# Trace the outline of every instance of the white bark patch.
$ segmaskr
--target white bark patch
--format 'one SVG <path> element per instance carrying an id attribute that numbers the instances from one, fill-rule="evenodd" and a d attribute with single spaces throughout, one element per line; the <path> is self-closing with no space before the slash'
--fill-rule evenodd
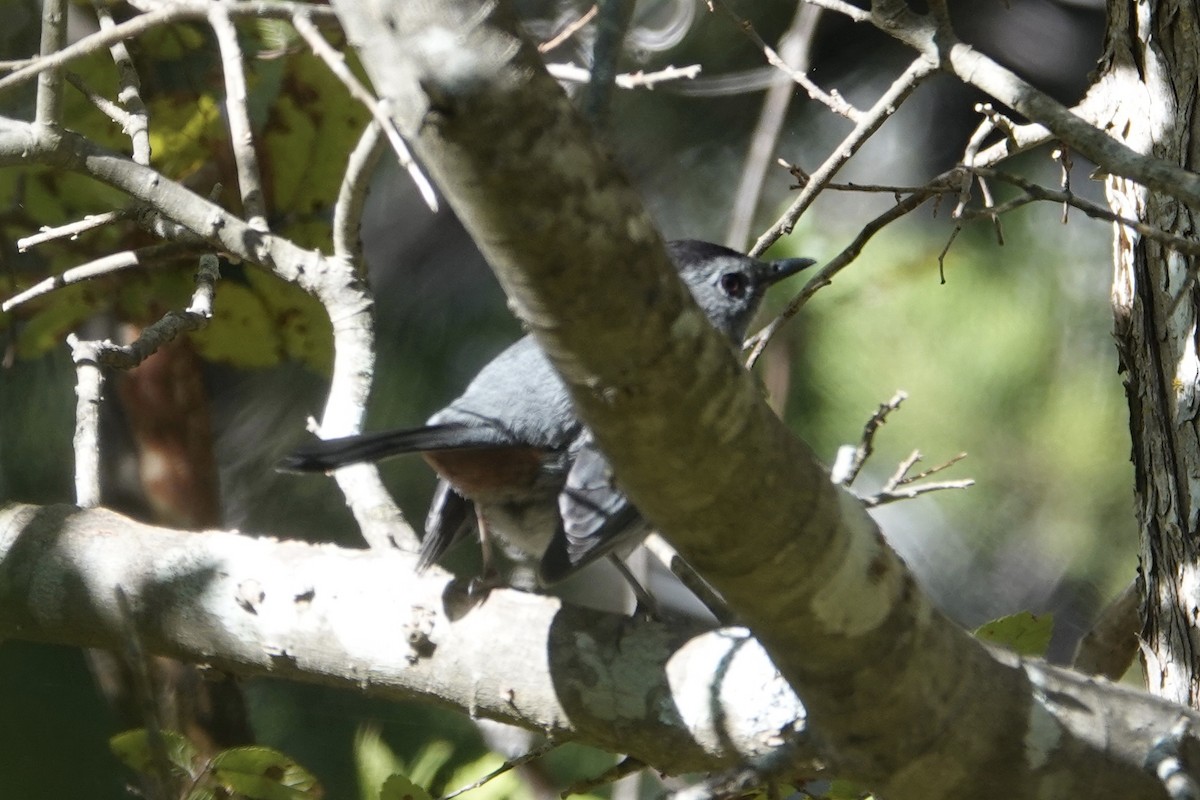
<path id="1" fill-rule="evenodd" d="M 876 527 L 859 501 L 848 493 L 838 491 L 839 516 L 845 527 L 844 535 L 849 536 L 849 545 L 840 564 L 831 570 L 822 590 L 814 596 L 810 606 L 813 613 L 835 635 L 858 636 L 876 629 L 890 614 L 901 585 L 902 574 L 894 555 L 884 543 Z"/>
<path id="2" fill-rule="evenodd" d="M 717 753 L 727 751 L 731 742 L 745 756 L 763 754 L 782 743 L 787 733 L 801 730 L 805 716 L 804 708 L 790 687 L 777 672 L 762 646 L 744 628 L 720 630 L 694 638 L 678 650 L 667 663 L 666 674 L 674 699 L 674 706 L 695 739 L 706 751 Z M 776 731 L 780 733 L 752 741 L 746 739 L 751 731 Z M 764 685 L 763 675 L 772 676 Z"/>
<path id="3" fill-rule="evenodd" d="M 1197 409 L 1197 393 L 1200 380 L 1200 359 L 1197 355 L 1195 338 L 1196 326 L 1193 319 L 1187 327 L 1187 332 L 1182 338 L 1183 350 L 1177 362 L 1174 383 L 1176 398 L 1176 424 L 1183 424 L 1195 418 Z M 1189 310 L 1183 313 L 1191 314 Z"/>

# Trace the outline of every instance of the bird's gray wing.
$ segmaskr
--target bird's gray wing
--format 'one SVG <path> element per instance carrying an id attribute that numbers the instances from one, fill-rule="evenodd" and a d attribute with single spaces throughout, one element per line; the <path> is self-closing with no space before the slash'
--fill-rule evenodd
<path id="1" fill-rule="evenodd" d="M 616 486 L 612 470 L 604 456 L 596 447 L 589 433 L 584 433 L 564 487 L 558 499 L 561 522 L 539 566 L 539 577 L 545 586 L 561 581 L 592 561 L 627 543 L 632 544 L 646 535 L 647 525 L 635 507 Z"/>

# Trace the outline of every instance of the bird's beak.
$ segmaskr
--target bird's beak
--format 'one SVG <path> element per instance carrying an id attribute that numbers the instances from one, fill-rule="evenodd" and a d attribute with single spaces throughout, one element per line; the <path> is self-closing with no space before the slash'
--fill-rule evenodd
<path id="1" fill-rule="evenodd" d="M 771 285 L 795 274 L 816 263 L 815 259 L 805 258 L 787 258 L 767 262 L 767 285 Z"/>

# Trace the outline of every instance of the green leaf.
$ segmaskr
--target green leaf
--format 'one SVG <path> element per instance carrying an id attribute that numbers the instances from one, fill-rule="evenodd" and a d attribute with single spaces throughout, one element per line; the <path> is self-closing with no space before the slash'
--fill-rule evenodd
<path id="1" fill-rule="evenodd" d="M 109 739 L 109 749 L 124 764 L 139 773 L 148 775 L 154 773 L 153 756 L 148 731 L 144 728 L 129 730 L 115 735 Z M 161 731 L 161 737 L 168 761 L 180 776 L 190 776 L 198 757 L 197 751 L 188 739 L 175 731 Z"/>
<path id="2" fill-rule="evenodd" d="M 1043 656 L 1048 648 L 1053 629 L 1053 615 L 1048 613 L 1039 616 L 1026 611 L 1000 618 L 985 624 L 975 631 L 975 636 L 983 641 L 1004 646 L 1023 656 Z"/>
<path id="3" fill-rule="evenodd" d="M 393 774 L 384 781 L 378 796 L 380 800 L 433 800 L 427 790 L 413 782 L 401 774 Z"/>
<path id="4" fill-rule="evenodd" d="M 248 746 L 226 749 L 213 758 L 209 766 L 212 777 L 219 784 L 252 800 L 312 800 L 323 796 L 323 791 L 315 776 L 281 752 L 263 746 Z"/>

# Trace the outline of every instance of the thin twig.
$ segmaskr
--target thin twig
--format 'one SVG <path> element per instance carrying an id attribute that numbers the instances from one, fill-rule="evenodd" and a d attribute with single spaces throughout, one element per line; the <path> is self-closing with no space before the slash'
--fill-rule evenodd
<path id="1" fill-rule="evenodd" d="M 117 100 L 128 113 L 128 124 L 123 127 L 125 134 L 130 137 L 132 145 L 132 159 L 137 163 L 148 166 L 150 162 L 151 150 L 149 138 L 149 117 L 147 108 L 141 96 L 141 86 L 139 77 L 127 47 L 123 41 L 117 41 L 109 48 L 111 56 L 117 69 L 120 88 Z M 93 0 L 93 5 L 101 31 L 111 31 L 116 25 L 107 2 L 103 0 Z"/>
<path id="2" fill-rule="evenodd" d="M 862 122 L 863 112 L 848 103 L 837 92 L 826 92 L 809 79 L 802 70 L 793 69 L 757 32 L 749 20 L 740 16 L 725 0 L 717 0 L 721 8 L 764 54 L 769 63 L 787 76 L 794 82 L 804 88 L 810 98 L 825 105 L 836 113 L 855 122 Z"/>
<path id="3" fill-rule="evenodd" d="M 594 790 L 614 783 L 647 767 L 646 763 L 631 756 L 625 756 L 617 763 L 597 776 L 574 783 L 561 791 L 560 796 L 563 800 L 576 795 L 585 795 L 594 794 Z"/>
<path id="4" fill-rule="evenodd" d="M 852 5 L 841 0 L 802 0 L 807 4 L 819 7 L 842 14 L 849 17 L 856 22 L 869 22 L 871 18 L 870 12 Z"/>
<path id="5" fill-rule="evenodd" d="M 825 184 L 824 190 L 852 192 L 892 194 L 898 201 L 901 196 L 917 192 L 927 191 L 932 187 L 926 186 L 896 185 L 886 184 L 864 184 L 852 182 L 830 182 Z M 792 189 L 803 189 L 811 179 L 811 175 L 798 165 L 781 158 L 777 163 L 789 171 L 798 182 Z M 935 190 L 942 193 L 956 191 L 953 187 L 943 186 Z"/>
<path id="6" fill-rule="evenodd" d="M 937 256 L 939 281 L 939 285 L 946 285 L 945 268 L 945 260 L 953 244 L 962 230 L 963 226 L 960 220 L 952 229 L 945 244 Z"/>
<path id="7" fill-rule="evenodd" d="M 94 215 L 87 215 L 81 220 L 54 227 L 43 226 L 39 229 L 39 233 L 18 239 L 16 243 L 18 252 L 24 252 L 37 245 L 60 238 L 76 239 L 80 233 L 130 217 L 131 212 L 127 210 L 117 210 Z"/>
<path id="8" fill-rule="evenodd" d="M 71 352 L 76 371 L 76 389 L 77 399 L 75 425 L 73 441 L 76 505 L 82 508 L 98 507 L 101 501 L 100 492 L 99 419 L 104 377 L 99 364 L 99 342 L 79 339 L 74 333 L 69 333 L 66 340 Z"/>
<path id="9" fill-rule="evenodd" d="M 58 127 L 61 123 L 63 99 L 62 84 L 62 73 L 60 69 L 51 69 L 44 72 L 39 76 L 36 99 L 35 122 L 40 125 Z M 39 58 L 49 59 L 62 50 L 66 42 L 66 0 L 43 0 L 42 8 L 41 35 Z"/>
<path id="10" fill-rule="evenodd" d="M 861 498 L 866 507 L 873 508 L 904 500 L 912 499 L 922 495 L 937 491 L 965 489 L 974 485 L 975 481 L 971 479 L 938 482 L 909 487 L 888 492 L 883 492 L 869 497 Z"/>
<path id="11" fill-rule="evenodd" d="M 331 46 L 307 14 L 296 14 L 292 20 L 292 24 L 316 55 L 322 59 L 334 75 L 339 78 L 353 97 L 364 105 L 384 132 L 397 156 L 400 165 L 407 171 L 427 206 L 436 213 L 439 207 L 436 194 L 430 182 L 412 156 L 411 152 L 385 109 L 385 105 L 375 97 L 347 67 L 344 55 Z"/>
<path id="12" fill-rule="evenodd" d="M 967 453 L 960 453 L 946 462 L 915 475 L 907 475 L 913 466 L 921 460 L 921 453 L 915 449 L 907 458 L 901 461 L 896 471 L 884 484 L 878 493 L 861 499 L 867 507 L 876 507 L 898 501 L 913 498 L 926 493 L 951 489 L 965 489 L 975 484 L 973 479 L 934 482 L 916 485 L 916 482 L 947 469 L 965 458 Z"/>
<path id="13" fill-rule="evenodd" d="M 27 65 L 0 79 L 0 92 L 25 83 L 44 72 L 58 68 L 78 58 L 84 57 L 155 28 L 173 22 L 190 19 L 205 19 L 211 9 L 211 0 L 173 0 L 172 3 L 139 15 L 110 29 L 98 31 L 48 56 L 31 60 Z M 303 10 L 323 20 L 336 21 L 336 15 L 331 7 L 283 0 L 244 0 L 225 4 L 227 12 L 232 16 L 287 18 Z"/>
<path id="14" fill-rule="evenodd" d="M 897 485 L 906 485 L 926 478 L 949 468 L 961 461 L 967 457 L 967 453 L 962 452 L 943 463 L 923 471 L 915 475 L 903 477 Z"/>
<path id="15" fill-rule="evenodd" d="M 242 52 L 237 39 L 237 32 L 228 11 L 227 3 L 215 3 L 210 8 L 208 22 L 215 35 L 221 56 L 225 85 L 227 118 L 243 211 L 248 225 L 259 232 L 268 230 L 265 203 L 254 137 L 249 116 L 247 91 Z"/>
<path id="16" fill-rule="evenodd" d="M 568 24 L 557 34 L 550 39 L 541 43 L 536 47 L 539 53 L 544 54 L 562 45 L 594 18 L 598 10 L 597 5 L 592 5 L 587 11 L 576 20 Z"/>
<path id="17" fill-rule="evenodd" d="M 1013 185 L 1021 189 L 1028 196 L 1015 198 L 995 207 L 991 212 L 1001 214 L 1034 201 L 1045 201 L 1067 204 L 1081 211 L 1087 216 L 1125 226 L 1145 237 L 1161 243 L 1185 255 L 1200 256 L 1200 243 L 1146 224 L 1141 221 L 1121 216 L 1104 207 L 1081 198 L 1070 191 L 1050 189 L 1017 175 L 993 169 L 976 167 L 970 171 L 975 174 Z"/>
<path id="18" fill-rule="evenodd" d="M 60 275 L 50 277 L 17 294 L 0 304 L 0 312 L 7 313 L 20 305 L 64 286 L 92 279 L 141 265 L 148 265 L 187 254 L 195 245 L 166 242 L 109 255 L 67 270 Z"/>
<path id="19" fill-rule="evenodd" d="M 801 291 L 778 316 L 745 343 L 744 347 L 751 350 L 746 363 L 751 367 L 755 364 L 765 348 L 786 322 L 797 314 L 807 301 L 820 289 L 831 284 L 834 277 L 857 258 L 868 241 L 880 230 L 914 210 L 932 197 L 941 195 L 961 177 L 953 170 L 935 179 L 928 186 L 901 199 L 895 205 L 873 219 L 861 228 L 853 241 L 823 267 L 809 280 Z"/>
<path id="20" fill-rule="evenodd" d="M 370 179 L 384 151 L 384 139 L 380 136 L 381 124 L 373 120 L 367 126 L 350 155 L 334 208 L 332 235 L 334 256 L 350 264 L 355 271 L 361 271 L 364 264 L 360 230 L 363 210 L 370 183 Z"/>
<path id="21" fill-rule="evenodd" d="M 913 450 L 910 455 L 901 461 L 894 472 L 884 484 L 882 488 L 883 493 L 889 493 L 896 488 L 906 482 L 905 477 L 915 464 L 921 460 L 922 456 L 919 450 Z"/>
<path id="22" fill-rule="evenodd" d="M 793 94 L 793 87 L 787 82 L 775 81 L 768 88 L 742 169 L 729 216 L 730 220 L 725 239 L 726 244 L 736 249 L 742 249 L 749 235 L 773 152 L 776 148 Z M 791 26 L 782 38 L 779 49 L 781 62 L 795 66 L 796 71 L 802 74 L 808 70 L 810 42 L 821 13 L 821 9 L 799 3 Z"/>
<path id="23" fill-rule="evenodd" d="M 137 366 L 161 347 L 184 333 L 201 329 L 207 326 L 212 316 L 212 305 L 215 281 L 219 276 L 216 256 L 208 254 L 201 257 L 196 276 L 197 286 L 188 309 L 184 311 L 169 311 L 158 321 L 144 328 L 136 340 L 125 346 L 117 345 L 109 341 L 99 342 L 95 360 L 102 366 L 123 369 L 129 369 Z"/>
<path id="24" fill-rule="evenodd" d="M 656 84 L 669 81 L 694 79 L 701 71 L 701 65 L 695 64 L 682 67 L 668 66 L 662 69 L 651 72 L 640 71 L 620 74 L 615 77 L 615 85 L 620 89 L 654 88 Z M 557 80 L 572 83 L 589 83 L 591 74 L 587 69 L 571 63 L 550 63 L 545 65 L 547 72 Z"/>
<path id="25" fill-rule="evenodd" d="M 760 255 L 782 236 L 791 232 L 797 220 L 815 199 L 824 186 L 842 166 L 898 107 L 923 79 L 935 72 L 938 66 L 921 56 L 914 60 L 872 107 L 862 117 L 851 132 L 817 170 L 813 172 L 811 180 L 776 223 L 758 239 L 749 254 L 754 257 Z"/>
<path id="26" fill-rule="evenodd" d="M 68 82 L 87 98 L 97 109 L 115 123 L 121 126 L 123 130 L 128 130 L 133 123 L 133 115 L 116 103 L 91 89 L 77 73 L 68 71 L 65 76 Z"/>
<path id="27" fill-rule="evenodd" d="M 549 740 L 543 744 L 520 756 L 505 761 L 501 766 L 472 783 L 443 796 L 440 800 L 450 800 L 472 790 L 482 786 L 504 773 L 544 756 L 557 747 L 559 743 Z"/>
<path id="28" fill-rule="evenodd" d="M 907 398 L 907 392 L 898 390 L 891 399 L 879 406 L 865 424 L 858 446 L 852 448 L 848 446 L 843 448 L 850 456 L 846 463 L 836 467 L 831 472 L 831 479 L 835 484 L 850 487 L 867 461 L 874 451 L 873 441 L 878 428 L 885 423 L 890 413 L 898 409 Z M 842 460 L 839 453 L 839 465 Z"/>

